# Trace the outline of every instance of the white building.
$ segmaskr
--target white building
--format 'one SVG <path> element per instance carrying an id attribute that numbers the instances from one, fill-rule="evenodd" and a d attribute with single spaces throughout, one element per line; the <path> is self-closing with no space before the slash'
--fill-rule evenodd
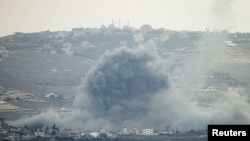
<path id="1" fill-rule="evenodd" d="M 79 130 L 75 130 L 71 133 L 71 137 L 73 137 L 75 139 L 80 139 L 81 137 L 81 132 Z"/>
<path id="2" fill-rule="evenodd" d="M 81 132 L 78 130 L 68 129 L 64 129 L 60 132 L 60 136 L 63 137 L 74 137 L 72 138 L 77 139 L 81 138 Z"/>
<path id="3" fill-rule="evenodd" d="M 5 61 L 6 59 L 9 55 L 9 51 L 5 49 L 7 48 L 5 47 L 0 45 L 0 61 Z"/>
<path id="4" fill-rule="evenodd" d="M 167 41 L 170 37 L 169 33 L 167 32 L 163 32 L 160 36 L 160 41 Z"/>
<path id="5" fill-rule="evenodd" d="M 99 132 L 95 131 L 91 132 L 90 131 L 89 135 L 94 138 L 97 138 L 99 136 Z"/>
<path id="6" fill-rule="evenodd" d="M 133 35 L 134 40 L 136 43 L 140 43 L 144 42 L 144 37 L 142 33 L 138 33 Z"/>
<path id="7" fill-rule="evenodd" d="M 226 41 L 224 43 L 229 46 L 236 46 L 236 44 L 235 44 L 230 40 Z"/>
<path id="8" fill-rule="evenodd" d="M 129 133 L 128 129 L 126 127 L 121 129 L 121 134 L 124 135 L 128 135 Z"/>
<path id="9" fill-rule="evenodd" d="M 142 129 L 142 135 L 153 135 L 153 129 L 152 129 L 146 128 L 148 129 Z"/>
<path id="10" fill-rule="evenodd" d="M 40 130 L 38 130 L 35 132 L 34 133 L 36 137 L 45 137 L 45 132 L 44 131 L 39 129 Z"/>

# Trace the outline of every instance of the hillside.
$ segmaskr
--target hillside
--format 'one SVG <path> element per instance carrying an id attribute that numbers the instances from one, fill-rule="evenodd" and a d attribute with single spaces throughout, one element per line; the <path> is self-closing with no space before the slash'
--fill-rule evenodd
<path id="1" fill-rule="evenodd" d="M 21 110 L 34 110 L 43 111 L 50 107 L 58 109 L 65 107 L 71 109 L 78 88 L 81 84 L 81 80 L 89 70 L 95 66 L 99 58 L 107 51 L 113 51 L 114 49 L 126 46 L 128 48 L 135 48 L 141 43 L 151 40 L 156 44 L 160 57 L 166 61 L 167 72 L 173 89 L 178 89 L 189 92 L 198 93 L 212 93 L 229 89 L 236 89 L 242 94 L 248 94 L 250 91 L 250 75 L 248 74 L 250 59 L 250 42 L 248 33 L 219 33 L 226 37 L 218 44 L 213 42 L 218 33 L 213 33 L 181 31 L 172 31 L 160 29 L 156 29 L 146 33 L 141 34 L 140 30 L 128 29 L 106 28 L 102 29 L 76 28 L 71 31 L 62 31 L 52 32 L 48 31 L 33 33 L 18 33 L 0 38 L 0 45 L 5 46 L 9 54 L 6 60 L 0 61 L 0 84 L 4 89 L 1 95 L 10 89 L 15 89 L 26 92 L 39 97 L 45 101 L 40 103 L 32 102 L 25 102 L 15 99 L 8 102 L 24 109 Z M 219 50 L 215 48 L 202 54 L 201 41 L 203 46 L 226 46 L 218 55 Z M 206 84 L 202 87 L 198 89 L 192 86 L 196 85 L 195 80 L 199 81 L 204 79 Z M 215 65 L 209 69 L 209 63 L 213 63 L 213 57 L 217 57 Z M 181 75 L 181 71 L 187 72 L 192 71 L 193 75 Z M 198 62 L 197 68 L 192 68 L 195 64 L 192 62 Z M 226 40 L 232 41 L 232 44 L 226 44 Z M 183 84 L 192 81 L 194 84 Z M 10 113 L 5 114 L 6 117 L 10 117 Z M 142 35 L 142 40 L 137 40 Z M 204 72 L 200 73 L 203 68 L 205 68 Z M 203 35 L 206 35 L 206 39 L 203 39 Z M 199 73 L 195 74 L 197 69 Z M 205 59 L 200 61 L 198 59 Z"/>

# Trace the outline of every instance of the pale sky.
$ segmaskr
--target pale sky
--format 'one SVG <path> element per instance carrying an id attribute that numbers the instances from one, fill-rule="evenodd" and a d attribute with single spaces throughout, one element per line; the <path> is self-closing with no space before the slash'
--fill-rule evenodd
<path id="1" fill-rule="evenodd" d="M 204 31 L 207 26 L 212 30 L 217 30 L 226 29 L 232 32 L 250 32 L 250 0 L 0 0 L 0 36 L 12 34 L 15 32 L 38 32 L 47 30 L 54 31 L 63 30 L 67 31 L 77 27 L 95 27 L 99 28 L 102 25 L 108 26 L 113 21 L 118 28 L 119 18 L 120 20 L 120 27 L 127 25 L 127 21 L 129 21 L 129 25 L 138 28 L 144 24 L 148 24 L 155 28 L 162 28 L 176 30 L 181 30 Z"/>

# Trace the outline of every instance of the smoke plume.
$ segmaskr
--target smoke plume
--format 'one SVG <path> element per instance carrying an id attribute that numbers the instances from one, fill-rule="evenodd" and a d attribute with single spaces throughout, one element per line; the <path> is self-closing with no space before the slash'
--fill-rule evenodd
<path id="1" fill-rule="evenodd" d="M 153 42 L 148 42 L 145 46 L 141 46 L 133 49 L 123 48 L 116 49 L 115 51 L 106 53 L 100 60 L 96 67 L 89 72 L 83 82 L 83 84 L 79 91 L 79 94 L 76 100 L 75 106 L 88 111 L 92 118 L 96 119 L 100 118 L 111 124 L 126 126 L 140 123 L 141 120 L 149 114 L 150 106 L 153 97 L 159 92 L 168 88 L 168 82 L 167 75 L 160 71 L 162 66 L 160 66 L 161 60 L 156 51 Z M 81 95 L 84 94 L 84 97 Z"/>
<path id="2" fill-rule="evenodd" d="M 178 126 L 184 129 L 205 129 L 207 124 L 215 123 L 220 124 L 226 123 L 229 124 L 240 123 L 242 124 L 249 123 L 250 119 L 249 105 L 247 97 L 230 88 L 226 91 L 222 91 L 215 94 L 206 94 L 196 91 L 207 85 L 204 76 L 214 68 L 218 67 L 217 59 L 225 49 L 221 43 L 223 39 L 215 37 L 215 42 L 208 44 L 211 40 L 201 42 L 198 48 L 198 55 L 194 61 L 188 62 L 183 64 L 182 69 L 175 68 L 173 71 L 168 71 L 173 66 L 168 61 L 161 58 L 156 50 L 156 45 L 150 41 L 138 47 L 132 48 L 118 48 L 111 52 L 107 52 L 100 58 L 98 63 L 82 79 L 82 83 L 77 91 L 77 95 L 74 104 L 75 110 L 69 115 L 64 115 L 53 112 L 49 112 L 34 116 L 30 118 L 19 120 L 15 124 L 33 124 L 37 123 L 45 125 L 55 123 L 59 126 L 70 127 L 76 127 L 86 129 L 98 129 L 102 128 L 109 129 L 115 129 L 125 127 L 149 128 L 162 129 L 168 124 L 174 127 Z M 174 81 L 169 77 L 179 76 L 179 80 Z"/>

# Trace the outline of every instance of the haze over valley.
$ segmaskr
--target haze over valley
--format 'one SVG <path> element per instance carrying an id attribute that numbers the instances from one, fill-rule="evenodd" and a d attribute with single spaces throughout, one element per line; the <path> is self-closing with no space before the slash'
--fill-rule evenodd
<path id="1" fill-rule="evenodd" d="M 67 126 L 66 121 L 72 121 L 81 122 L 91 128 L 111 128 L 119 126 L 147 126 L 158 128 L 164 123 L 185 128 L 198 128 L 205 126 L 207 122 L 215 123 L 226 122 L 244 123 L 249 120 L 248 106 L 249 77 L 247 73 L 249 60 L 248 39 L 249 35 L 242 33 L 228 33 L 227 31 L 211 32 L 207 30 L 202 32 L 180 31 L 174 31 L 162 29 L 153 29 L 147 24 L 138 29 L 128 28 L 120 29 L 111 24 L 109 27 L 103 27 L 99 29 L 83 28 L 76 28 L 71 31 L 64 31 L 52 32 L 48 31 L 33 33 L 18 33 L 1 38 L 1 44 L 7 49 L 8 56 L 2 56 L 1 67 L 1 80 L 3 105 L 10 104 L 14 106 L 1 110 L 7 118 L 16 119 L 30 115 L 39 114 L 33 118 L 26 118 L 17 124 L 26 124 L 40 122 L 53 122 L 58 115 L 42 116 L 48 110 L 56 111 L 60 114 L 70 113 L 70 118 L 62 116 L 63 126 Z M 38 100 L 31 100 L 26 97 L 22 98 L 23 93 L 37 97 Z M 236 111 L 239 117 L 234 117 Z M 134 122 L 138 120 L 142 122 Z"/>
<path id="2" fill-rule="evenodd" d="M 206 132 L 208 124 L 248 124 L 250 120 L 250 77 L 249 73 L 250 65 L 250 50 L 249 15 L 248 0 L 230 0 L 180 1 L 158 0 L 146 2 L 129 0 L 125 3 L 114 0 L 98 1 L 79 0 L 65 1 L 53 0 L 35 1 L 29 0 L 17 1 L 12 5 L 10 1 L 2 0 L 0 5 L 1 9 L 0 44 L 0 139 L 15 140 L 68 140 L 64 138 L 75 140 L 87 140 L 91 139 L 106 140 L 163 140 L 205 140 L 207 136 Z M 143 135 L 151 135 L 147 137 Z"/>

